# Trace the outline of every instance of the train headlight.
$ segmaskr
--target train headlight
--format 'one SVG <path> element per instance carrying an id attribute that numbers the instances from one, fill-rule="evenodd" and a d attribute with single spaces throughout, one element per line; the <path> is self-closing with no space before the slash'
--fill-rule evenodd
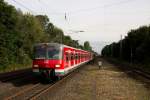
<path id="1" fill-rule="evenodd" d="M 44 63 L 47 64 L 50 62 L 48 60 L 44 60 Z"/>
<path id="2" fill-rule="evenodd" d="M 57 68 L 61 66 L 58 64 L 54 66 L 57 67 Z"/>
<path id="3" fill-rule="evenodd" d="M 39 67 L 39 65 L 35 65 L 32 67 Z"/>

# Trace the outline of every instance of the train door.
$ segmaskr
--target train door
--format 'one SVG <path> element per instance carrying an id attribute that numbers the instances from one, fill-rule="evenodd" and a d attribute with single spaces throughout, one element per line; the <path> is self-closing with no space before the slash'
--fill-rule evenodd
<path id="1" fill-rule="evenodd" d="M 64 68 L 67 68 L 71 66 L 70 55 L 70 53 L 69 52 L 65 50 L 64 53 Z"/>
<path id="2" fill-rule="evenodd" d="M 73 59 L 74 62 L 74 66 L 75 64 L 75 59 L 76 61 L 75 54 L 75 49 L 73 55 L 74 57 L 74 61 Z"/>
<path id="3" fill-rule="evenodd" d="M 78 60 L 80 64 L 81 62 L 81 52 L 79 52 L 78 55 Z"/>
<path id="4" fill-rule="evenodd" d="M 77 64 L 79 64 L 81 62 L 80 57 L 81 59 L 80 55 L 80 51 L 78 51 L 77 56 Z"/>
<path id="5" fill-rule="evenodd" d="M 77 64 L 77 59 L 78 61 L 77 55 L 77 51 L 75 54 L 75 64 Z"/>
<path id="6" fill-rule="evenodd" d="M 81 51 L 81 62 L 83 62 L 83 53 Z"/>
<path id="7" fill-rule="evenodd" d="M 75 65 L 74 64 L 74 55 L 72 51 L 71 53 L 71 66 Z"/>

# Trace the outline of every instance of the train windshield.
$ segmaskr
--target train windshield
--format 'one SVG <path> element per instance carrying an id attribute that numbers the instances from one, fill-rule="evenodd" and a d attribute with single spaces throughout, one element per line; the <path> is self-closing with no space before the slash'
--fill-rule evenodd
<path id="1" fill-rule="evenodd" d="M 61 59 L 60 48 L 61 47 L 56 46 L 52 46 L 42 45 L 38 45 L 40 46 L 35 46 L 34 51 L 34 55 L 35 59 Z"/>
<path id="2" fill-rule="evenodd" d="M 46 59 L 47 58 L 46 54 L 47 55 L 46 51 L 47 52 L 46 48 L 47 50 L 47 47 L 42 45 L 40 46 L 35 46 L 34 49 L 34 58 L 37 59 Z"/>
<path id="3" fill-rule="evenodd" d="M 60 48 L 53 46 L 49 46 L 47 50 L 48 57 L 47 55 L 48 59 L 60 59 L 61 58 L 60 53 Z"/>

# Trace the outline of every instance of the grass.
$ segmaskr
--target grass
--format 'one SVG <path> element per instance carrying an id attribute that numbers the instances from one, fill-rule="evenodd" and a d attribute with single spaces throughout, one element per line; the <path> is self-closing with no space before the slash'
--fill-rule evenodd
<path id="1" fill-rule="evenodd" d="M 31 64 L 13 64 L 6 67 L 7 68 L 2 68 L 0 69 L 0 73 L 2 73 L 14 71 L 24 69 L 30 68 L 31 66 Z"/>
<path id="2" fill-rule="evenodd" d="M 105 67 L 104 68 L 100 70 L 99 70 L 97 66 L 88 66 L 85 70 L 85 71 L 80 72 L 80 74 L 78 77 L 78 81 L 76 81 L 75 87 L 70 87 L 75 91 L 71 91 L 67 94 L 74 96 L 75 94 L 79 96 L 73 98 L 76 98 L 72 100 L 76 100 L 115 100 L 149 100 L 146 98 L 150 98 L 148 91 L 144 86 L 144 84 L 136 80 L 131 78 L 123 72 L 122 72 L 113 66 L 108 64 L 103 66 Z M 69 99 L 69 96 L 68 97 Z"/>
<path id="3" fill-rule="evenodd" d="M 70 79 L 63 83 L 59 86 L 51 91 L 48 91 L 47 94 L 40 98 L 38 99 L 41 100 L 47 99 L 56 100 L 150 100 L 150 93 L 148 89 L 146 88 L 144 83 L 133 78 L 129 76 L 125 73 L 121 71 L 116 67 L 114 65 L 110 64 L 105 61 L 103 61 L 103 65 L 102 69 L 99 70 L 98 66 L 96 64 L 94 65 L 88 65 L 81 70 L 75 75 Z"/>

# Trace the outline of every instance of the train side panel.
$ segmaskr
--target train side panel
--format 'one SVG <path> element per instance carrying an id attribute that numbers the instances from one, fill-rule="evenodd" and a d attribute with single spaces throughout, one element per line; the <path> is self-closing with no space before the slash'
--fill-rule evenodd
<path id="1" fill-rule="evenodd" d="M 64 67 L 60 68 L 56 68 L 55 71 L 56 75 L 59 76 L 63 76 L 67 74 L 77 68 L 83 64 L 84 64 L 91 60 L 90 53 L 90 52 L 85 51 L 73 48 L 68 47 L 64 47 L 63 50 L 62 66 Z"/>

